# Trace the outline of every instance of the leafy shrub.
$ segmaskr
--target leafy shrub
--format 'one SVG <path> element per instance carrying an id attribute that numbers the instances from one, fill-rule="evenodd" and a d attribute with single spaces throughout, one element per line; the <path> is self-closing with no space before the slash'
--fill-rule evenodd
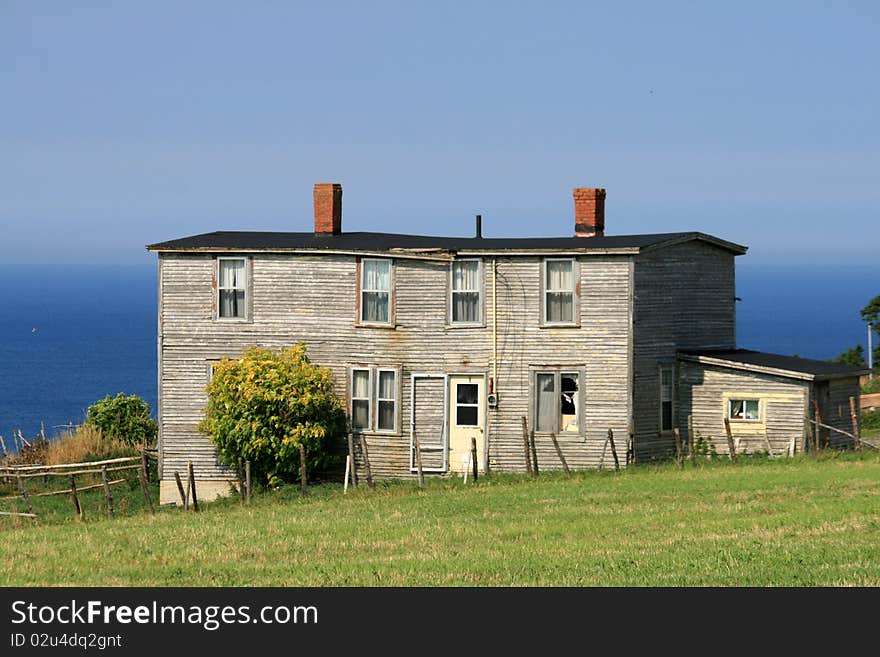
<path id="1" fill-rule="evenodd" d="M 861 424 L 860 426 L 863 431 L 867 430 L 870 431 L 880 431 L 880 410 L 876 410 L 872 411 L 863 411 L 861 415 Z"/>
<path id="2" fill-rule="evenodd" d="M 218 449 L 221 461 L 234 467 L 242 460 L 251 460 L 253 473 L 274 485 L 283 480 L 296 480 L 299 475 L 299 446 L 305 446 L 307 471 L 324 468 L 332 461 L 327 448 L 330 438 L 341 434 L 345 426 L 344 406 L 334 392 L 331 370 L 313 365 L 308 358 L 305 345 L 301 343 L 279 351 L 250 347 L 239 359 L 225 359 L 214 366 L 212 379 L 207 388 L 209 399 L 199 430 L 210 437 Z"/>
<path id="3" fill-rule="evenodd" d="M 134 446 L 145 440 L 148 445 L 155 443 L 158 428 L 156 421 L 150 416 L 150 407 L 148 403 L 136 395 L 125 396 L 124 393 L 118 393 L 114 398 L 109 395 L 88 408 L 86 425 L 99 429 L 104 437 Z"/>
<path id="4" fill-rule="evenodd" d="M 875 375 L 873 379 L 869 379 L 861 388 L 861 392 L 864 394 L 880 393 L 880 374 Z"/>

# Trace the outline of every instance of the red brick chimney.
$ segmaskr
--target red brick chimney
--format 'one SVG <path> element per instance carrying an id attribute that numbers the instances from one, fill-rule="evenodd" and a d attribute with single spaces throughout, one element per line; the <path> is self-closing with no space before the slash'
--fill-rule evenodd
<path id="1" fill-rule="evenodd" d="M 337 235 L 341 233 L 342 223 L 342 186 L 337 183 L 319 183 L 314 185 L 314 231 L 316 235 Z"/>
<path id="2" fill-rule="evenodd" d="M 606 193 L 604 188 L 575 188 L 573 192 L 575 211 L 575 236 L 585 237 L 603 236 L 605 224 L 605 199 Z"/>

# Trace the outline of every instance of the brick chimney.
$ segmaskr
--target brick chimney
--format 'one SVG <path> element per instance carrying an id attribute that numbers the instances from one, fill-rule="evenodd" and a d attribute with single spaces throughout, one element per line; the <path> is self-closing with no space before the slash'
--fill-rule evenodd
<path id="1" fill-rule="evenodd" d="M 342 186 L 337 183 L 319 183 L 314 185 L 314 231 L 316 235 L 340 235 L 342 227 Z"/>
<path id="2" fill-rule="evenodd" d="M 581 237 L 603 236 L 605 224 L 605 199 L 606 193 L 604 188 L 575 188 L 573 192 L 575 211 L 575 235 Z"/>

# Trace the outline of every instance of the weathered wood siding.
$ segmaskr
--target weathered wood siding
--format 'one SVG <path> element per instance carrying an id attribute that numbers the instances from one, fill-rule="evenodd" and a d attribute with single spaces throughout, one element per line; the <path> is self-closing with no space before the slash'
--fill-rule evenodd
<path id="1" fill-rule="evenodd" d="M 212 444 L 196 430 L 206 399 L 209 362 L 239 353 L 249 345 L 277 348 L 304 340 L 315 363 L 334 368 L 337 392 L 347 400 L 350 365 L 363 364 L 400 368 L 398 431 L 395 435 L 367 434 L 372 470 L 375 477 L 409 476 L 411 373 L 477 373 L 492 376 L 492 259 L 483 260 L 484 326 L 464 328 L 447 326 L 448 263 L 395 259 L 394 286 L 394 328 L 357 327 L 357 262 L 353 256 L 336 255 L 316 256 L 253 255 L 250 265 L 250 315 L 246 321 L 215 320 L 215 260 L 209 255 L 160 254 L 160 437 L 164 477 L 171 477 L 174 470 L 183 472 L 188 459 L 194 462 L 197 479 L 231 479 L 232 473 L 218 465 Z M 586 428 L 582 435 L 560 436 L 560 444 L 571 468 L 597 465 L 608 427 L 625 436 L 629 414 L 630 259 L 624 256 L 590 256 L 579 258 L 579 328 L 541 328 L 541 257 L 498 258 L 497 277 L 498 321 L 498 409 L 487 411 L 488 466 L 500 470 L 524 470 L 520 417 L 530 415 L 529 366 L 554 366 L 585 371 L 585 390 L 579 399 Z M 549 437 L 538 435 L 537 445 L 542 468 L 560 467 Z"/>
<path id="2" fill-rule="evenodd" d="M 659 363 L 673 362 L 678 349 L 735 348 L 735 269 L 734 254 L 706 243 L 693 241 L 644 253 L 634 258 L 633 399 L 634 454 L 637 462 L 669 456 L 675 450 L 672 432 L 660 434 L 660 394 Z"/>
<path id="3" fill-rule="evenodd" d="M 860 411 L 860 389 L 858 377 L 850 377 L 815 383 L 811 398 L 811 417 L 815 418 L 815 407 L 812 403 L 812 399 L 818 399 L 822 423 L 852 434 L 853 429 L 849 399 L 853 397 L 855 401 L 857 418 Z M 853 446 L 852 439 L 835 431 L 823 428 L 821 430 L 822 444 L 826 444 L 834 448 L 848 448 Z M 818 397 L 815 390 L 819 390 Z"/>
<path id="4" fill-rule="evenodd" d="M 701 364 L 693 362 L 680 361 L 678 371 L 678 422 L 683 441 L 689 440 L 686 416 L 692 413 L 695 433 L 705 440 L 710 439 L 718 454 L 728 454 L 724 419 L 726 412 L 726 398 L 742 396 L 761 399 L 761 422 L 731 422 L 731 429 L 738 452 L 766 452 L 768 439 L 774 455 L 788 454 L 793 440 L 798 451 L 802 450 L 805 427 L 804 414 L 810 382 L 770 375 Z"/>

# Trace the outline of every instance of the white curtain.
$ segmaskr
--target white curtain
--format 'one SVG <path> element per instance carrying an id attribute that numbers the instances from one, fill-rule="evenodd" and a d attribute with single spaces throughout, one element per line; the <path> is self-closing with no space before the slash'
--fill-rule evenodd
<path id="1" fill-rule="evenodd" d="M 385 323 L 389 321 L 391 266 L 390 260 L 364 260 L 362 264 L 363 269 L 362 278 L 362 321 Z"/>
<path id="2" fill-rule="evenodd" d="M 378 387 L 378 409 L 377 428 L 380 430 L 393 430 L 395 427 L 395 372 L 387 371 L 379 372 Z"/>
<path id="3" fill-rule="evenodd" d="M 573 263 L 569 261 L 547 261 L 546 266 L 546 322 L 574 322 L 574 286 Z"/>
<path id="4" fill-rule="evenodd" d="M 555 390 L 554 374 L 536 374 L 536 380 L 537 396 L 536 431 L 556 431 L 557 397 Z"/>
<path id="5" fill-rule="evenodd" d="M 369 372 L 365 370 L 358 370 L 353 372 L 352 379 L 352 415 L 351 422 L 353 428 L 369 428 Z"/>
<path id="6" fill-rule="evenodd" d="M 452 322 L 476 322 L 480 321 L 479 306 L 479 261 L 462 261 L 453 263 L 452 270 L 452 288 L 453 292 L 452 307 Z"/>
<path id="7" fill-rule="evenodd" d="M 244 317 L 245 285 L 245 262 L 241 260 L 219 260 L 220 317 Z"/>
<path id="8" fill-rule="evenodd" d="M 546 264 L 547 268 L 546 277 L 546 287 L 548 290 L 561 291 L 570 291 L 574 289 L 573 280 L 573 263 L 570 261 L 548 261 Z"/>

